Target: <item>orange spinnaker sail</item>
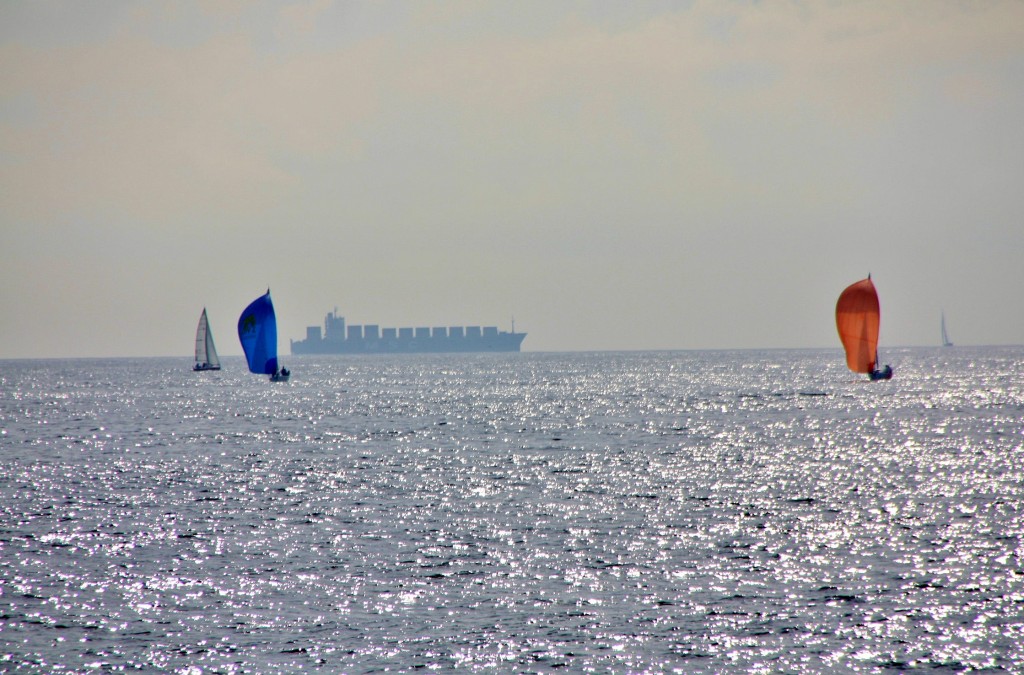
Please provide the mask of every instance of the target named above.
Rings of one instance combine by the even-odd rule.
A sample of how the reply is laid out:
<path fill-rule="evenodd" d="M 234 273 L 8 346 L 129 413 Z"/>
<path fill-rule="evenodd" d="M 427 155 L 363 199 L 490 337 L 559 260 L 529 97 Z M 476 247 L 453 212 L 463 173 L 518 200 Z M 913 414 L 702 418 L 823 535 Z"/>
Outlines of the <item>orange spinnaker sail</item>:
<path fill-rule="evenodd" d="M 836 322 L 839 335 L 845 349 L 848 367 L 854 372 L 869 373 L 875 369 L 880 321 L 880 311 L 877 293 L 870 276 L 849 286 L 840 294 L 836 307 Z"/>

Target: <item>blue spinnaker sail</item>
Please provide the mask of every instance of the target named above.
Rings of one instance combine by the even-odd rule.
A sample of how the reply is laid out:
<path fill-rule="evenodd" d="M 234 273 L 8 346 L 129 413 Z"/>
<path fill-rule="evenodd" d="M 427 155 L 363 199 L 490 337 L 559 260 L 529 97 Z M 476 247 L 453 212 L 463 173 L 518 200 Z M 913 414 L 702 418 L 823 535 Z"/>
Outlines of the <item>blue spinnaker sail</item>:
<path fill-rule="evenodd" d="M 277 335 L 276 318 L 269 289 L 267 293 L 253 301 L 241 314 L 238 324 L 239 338 L 247 359 L 249 370 L 254 373 L 272 375 L 276 372 L 278 367 L 277 350 Z"/>

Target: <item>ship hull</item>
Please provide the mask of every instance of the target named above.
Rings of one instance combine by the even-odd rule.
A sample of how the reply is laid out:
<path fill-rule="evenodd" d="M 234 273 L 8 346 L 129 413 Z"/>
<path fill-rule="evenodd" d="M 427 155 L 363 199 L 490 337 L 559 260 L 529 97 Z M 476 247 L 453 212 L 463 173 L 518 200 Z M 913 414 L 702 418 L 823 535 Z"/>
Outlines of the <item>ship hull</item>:
<path fill-rule="evenodd" d="M 335 341 L 324 339 L 318 341 L 304 340 L 291 342 L 291 354 L 296 355 L 337 354 L 383 354 L 406 353 L 447 353 L 484 352 L 519 352 L 526 333 L 500 333 L 496 336 L 482 337 L 457 337 L 415 339 L 383 339 L 341 340 Z"/>

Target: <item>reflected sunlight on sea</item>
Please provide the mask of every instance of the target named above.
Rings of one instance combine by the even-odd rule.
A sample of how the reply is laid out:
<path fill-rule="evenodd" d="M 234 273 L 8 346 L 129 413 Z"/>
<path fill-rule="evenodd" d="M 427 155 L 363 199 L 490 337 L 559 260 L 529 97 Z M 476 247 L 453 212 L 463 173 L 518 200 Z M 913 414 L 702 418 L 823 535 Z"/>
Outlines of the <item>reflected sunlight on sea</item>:
<path fill-rule="evenodd" d="M 1024 661 L 1024 347 L 889 350 L 896 378 L 874 384 L 848 372 L 837 350 L 438 355 L 285 358 L 294 375 L 287 385 L 246 373 L 240 359 L 227 358 L 221 372 L 192 373 L 190 359 L 0 361 L 0 670 L 16 673 L 168 672 L 193 673 L 429 671 L 490 672 L 839 672 L 954 671 L 1021 672 Z"/>

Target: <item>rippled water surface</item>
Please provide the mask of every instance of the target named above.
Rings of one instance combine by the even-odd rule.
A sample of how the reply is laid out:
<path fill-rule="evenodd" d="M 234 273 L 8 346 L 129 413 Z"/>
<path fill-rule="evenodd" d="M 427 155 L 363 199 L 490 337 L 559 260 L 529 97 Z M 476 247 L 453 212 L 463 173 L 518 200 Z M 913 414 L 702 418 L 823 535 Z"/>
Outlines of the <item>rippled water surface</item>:
<path fill-rule="evenodd" d="M 293 382 L 273 385 L 229 357 L 220 373 L 191 373 L 189 359 L 6 361 L 0 369 L 0 671 L 66 673 L 118 672 L 241 673 L 410 671 L 509 672 L 1021 672 L 1024 661 L 1024 348 L 958 348 L 889 351 L 897 372 L 891 382 L 870 383 L 848 373 L 836 351 L 599 353 L 292 358 Z"/>

